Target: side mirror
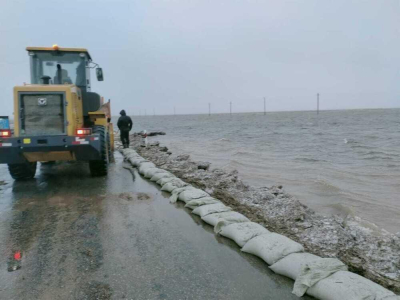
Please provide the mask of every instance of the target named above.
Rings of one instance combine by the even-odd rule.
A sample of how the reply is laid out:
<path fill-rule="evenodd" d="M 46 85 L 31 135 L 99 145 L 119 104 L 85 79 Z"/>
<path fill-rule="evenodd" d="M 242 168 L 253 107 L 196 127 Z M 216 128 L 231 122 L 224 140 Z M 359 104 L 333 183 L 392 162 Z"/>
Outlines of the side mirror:
<path fill-rule="evenodd" d="M 103 73 L 102 68 L 96 68 L 96 73 L 97 79 L 98 81 L 102 81 L 104 80 L 103 75 Z"/>

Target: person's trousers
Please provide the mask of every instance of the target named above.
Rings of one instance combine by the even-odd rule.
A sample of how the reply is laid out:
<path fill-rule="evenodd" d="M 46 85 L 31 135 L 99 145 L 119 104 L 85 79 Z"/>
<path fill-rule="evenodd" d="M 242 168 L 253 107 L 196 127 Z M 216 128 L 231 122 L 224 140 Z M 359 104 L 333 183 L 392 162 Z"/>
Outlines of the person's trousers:
<path fill-rule="evenodd" d="M 129 142 L 130 144 L 129 137 L 129 131 L 125 131 L 121 130 L 120 133 L 120 138 L 123 145 L 125 146 L 125 145 L 129 147 Z"/>

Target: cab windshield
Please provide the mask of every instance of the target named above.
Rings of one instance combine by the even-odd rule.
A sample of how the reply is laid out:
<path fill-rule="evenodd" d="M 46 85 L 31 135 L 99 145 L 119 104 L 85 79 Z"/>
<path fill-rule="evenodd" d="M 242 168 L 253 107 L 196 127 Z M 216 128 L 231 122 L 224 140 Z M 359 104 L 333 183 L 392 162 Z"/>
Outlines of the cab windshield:
<path fill-rule="evenodd" d="M 31 52 L 31 84 L 40 84 L 44 83 L 46 79 L 51 84 L 74 84 L 78 86 L 85 86 L 86 80 L 86 71 L 87 59 L 86 55 L 81 55 L 81 53 L 75 52 Z"/>

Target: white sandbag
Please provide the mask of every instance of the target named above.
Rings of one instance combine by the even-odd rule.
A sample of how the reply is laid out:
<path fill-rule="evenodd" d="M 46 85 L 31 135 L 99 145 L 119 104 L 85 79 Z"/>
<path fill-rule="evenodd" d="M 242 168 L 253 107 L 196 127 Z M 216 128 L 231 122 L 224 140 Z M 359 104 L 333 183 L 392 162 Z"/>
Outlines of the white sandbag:
<path fill-rule="evenodd" d="M 303 246 L 296 242 L 282 235 L 275 233 L 269 233 L 267 234 L 261 235 L 252 239 L 248 242 L 245 245 L 242 249 L 242 251 L 248 253 L 253 254 L 261 258 L 270 265 L 274 264 L 276 262 L 289 254 L 294 253 L 303 252 L 304 250 Z"/>
<path fill-rule="evenodd" d="M 162 173 L 165 171 L 165 170 L 157 168 L 153 168 L 155 169 L 149 169 L 143 174 L 145 178 L 149 178 L 148 179 L 152 178 L 155 174 Z"/>
<path fill-rule="evenodd" d="M 187 203 L 192 200 L 197 199 L 204 197 L 210 196 L 209 194 L 202 190 L 198 189 L 193 189 L 189 190 L 186 190 L 180 193 L 178 197 L 179 200 L 184 202 Z"/>
<path fill-rule="evenodd" d="M 321 259 L 321 257 L 308 253 L 292 253 L 278 261 L 269 268 L 276 273 L 290 278 L 296 280 L 300 274 L 303 266 L 306 264 L 316 260 Z"/>
<path fill-rule="evenodd" d="M 210 214 L 203 217 L 202 218 L 203 221 L 215 227 L 217 224 L 221 219 L 225 219 L 227 218 L 231 220 L 236 220 L 236 223 L 241 222 L 249 222 L 249 221 L 246 217 L 241 214 L 237 212 L 231 211 L 227 211 L 229 212 L 225 212 Z"/>
<path fill-rule="evenodd" d="M 139 168 L 142 167 L 150 167 L 148 166 L 152 167 L 155 167 L 154 163 L 153 163 L 149 161 L 146 160 L 140 164 L 139 167 Z"/>
<path fill-rule="evenodd" d="M 150 167 L 144 167 L 140 170 L 138 169 L 140 174 L 143 176 L 148 172 L 151 170 L 154 171 L 158 169 L 159 168 L 148 166 Z"/>
<path fill-rule="evenodd" d="M 154 182 L 156 182 L 161 179 L 163 178 L 170 177 L 174 177 L 176 176 L 170 173 L 165 170 L 163 171 L 165 172 L 157 173 L 152 177 L 151 178 L 150 180 Z"/>
<path fill-rule="evenodd" d="M 303 266 L 300 274 L 297 278 L 295 282 L 293 292 L 296 296 L 301 297 L 305 294 L 308 288 L 311 287 L 321 280 L 326 278 L 335 273 L 339 271 L 347 271 L 348 269 L 346 265 L 338 259 L 334 258 L 320 258 L 320 259 L 310 262 L 304 265 Z"/>
<path fill-rule="evenodd" d="M 196 208 L 192 211 L 192 213 L 200 216 L 201 217 L 203 217 L 210 214 L 224 212 L 230 211 L 232 210 L 231 208 L 226 206 L 222 203 L 215 203 L 217 204 L 212 204 L 200 206 Z"/>
<path fill-rule="evenodd" d="M 163 185 L 161 189 L 162 191 L 166 191 L 171 193 L 174 190 L 178 188 L 181 188 L 187 186 L 188 184 L 177 178 L 171 181 L 170 181 L 164 185 Z"/>
<path fill-rule="evenodd" d="M 386 297 L 395 296 L 394 293 L 371 281 L 357 274 L 346 271 L 340 271 L 318 282 L 307 290 L 307 294 L 318 299 L 329 300 L 342 300 L 346 299 L 353 300 L 382 300 Z"/>
<path fill-rule="evenodd" d="M 222 228 L 219 234 L 233 240 L 242 248 L 248 241 L 257 236 L 268 233 L 270 232 L 267 229 L 259 224 L 252 222 L 245 222 L 243 223 L 234 223 L 226 226 Z"/>
<path fill-rule="evenodd" d="M 188 185 L 188 186 L 181 188 L 176 189 L 172 191 L 172 194 L 170 198 L 170 202 L 172 203 L 176 203 L 180 194 L 181 193 L 185 191 L 190 190 L 197 189 L 192 186 Z"/>
<path fill-rule="evenodd" d="M 128 158 L 136 156 L 138 156 L 137 152 L 131 149 L 122 149 L 122 151 L 121 151 L 124 156 Z"/>
<path fill-rule="evenodd" d="M 162 178 L 156 182 L 158 185 L 162 186 L 171 181 L 177 179 L 177 177 L 173 176 L 175 177 L 166 177 Z"/>
<path fill-rule="evenodd" d="M 140 174 L 144 174 L 146 170 L 154 168 L 156 168 L 154 164 L 150 162 L 144 162 L 139 165 L 138 170 Z"/>
<path fill-rule="evenodd" d="M 242 214 L 241 217 L 233 216 L 228 216 L 219 219 L 214 227 L 214 232 L 218 234 L 219 233 L 220 233 L 223 228 L 232 224 L 239 223 L 243 223 L 250 222 L 250 220 L 244 216 Z"/>
<path fill-rule="evenodd" d="M 137 167 L 142 163 L 145 162 L 149 162 L 143 158 L 131 157 L 133 158 L 129 158 L 128 160 L 132 166 Z"/>
<path fill-rule="evenodd" d="M 212 204 L 220 203 L 222 202 L 212 197 L 202 197 L 204 198 L 195 199 L 188 202 L 185 206 L 185 208 L 194 209 L 200 206 Z"/>

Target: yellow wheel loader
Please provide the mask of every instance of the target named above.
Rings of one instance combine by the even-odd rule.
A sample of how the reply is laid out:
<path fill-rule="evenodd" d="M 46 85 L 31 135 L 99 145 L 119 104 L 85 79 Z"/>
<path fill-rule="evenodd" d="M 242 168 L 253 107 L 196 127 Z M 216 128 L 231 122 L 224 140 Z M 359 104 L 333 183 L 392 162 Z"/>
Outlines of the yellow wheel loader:
<path fill-rule="evenodd" d="M 90 71 L 95 68 L 98 81 L 103 81 L 103 71 L 92 60 L 88 50 L 79 48 L 62 48 L 55 45 L 51 47 L 26 47 L 30 60 L 31 84 L 26 84 L 14 87 L 14 131 L 7 129 L 0 129 L 0 163 L 8 164 L 10 174 L 16 180 L 29 179 L 35 176 L 37 162 L 70 161 L 88 161 L 92 176 L 105 176 L 114 150 L 114 135 L 111 117 L 110 102 L 105 103 L 102 97 L 91 91 L 91 84 Z"/>

